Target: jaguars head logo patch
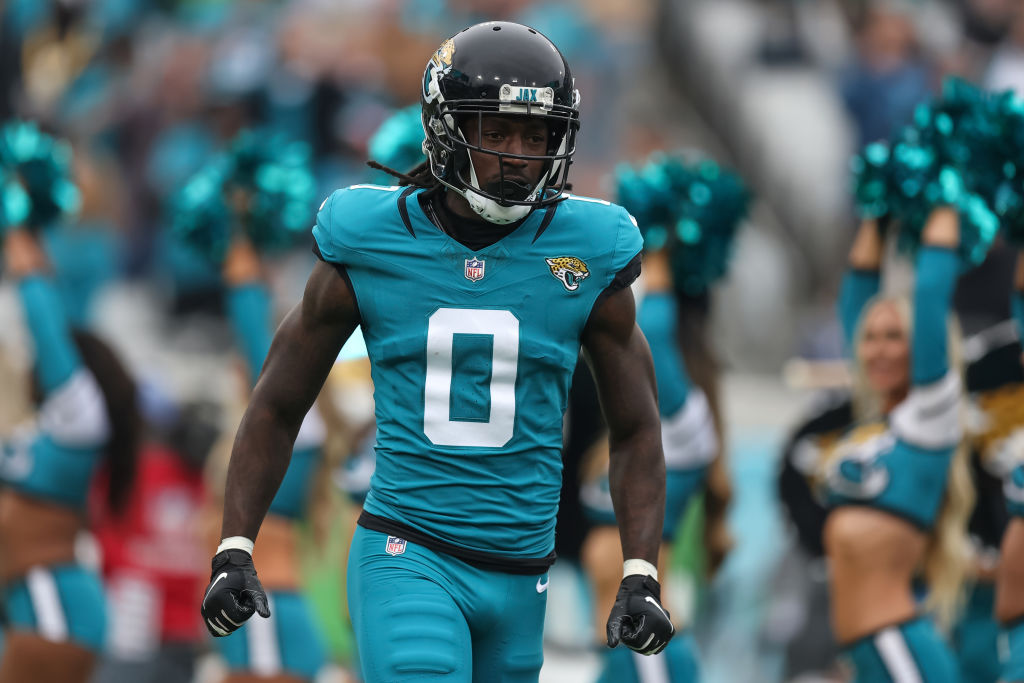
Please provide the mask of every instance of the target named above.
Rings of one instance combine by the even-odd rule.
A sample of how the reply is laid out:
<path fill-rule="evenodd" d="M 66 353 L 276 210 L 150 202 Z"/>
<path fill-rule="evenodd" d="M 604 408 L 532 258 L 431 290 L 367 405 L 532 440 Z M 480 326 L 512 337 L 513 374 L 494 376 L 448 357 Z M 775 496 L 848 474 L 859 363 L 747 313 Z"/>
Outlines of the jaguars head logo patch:
<path fill-rule="evenodd" d="M 575 291 L 579 286 L 581 282 L 589 276 L 589 271 L 587 265 L 580 259 L 576 257 L 566 256 L 567 257 L 545 258 L 546 262 L 549 266 L 552 276 L 562 283 L 567 291 Z"/>

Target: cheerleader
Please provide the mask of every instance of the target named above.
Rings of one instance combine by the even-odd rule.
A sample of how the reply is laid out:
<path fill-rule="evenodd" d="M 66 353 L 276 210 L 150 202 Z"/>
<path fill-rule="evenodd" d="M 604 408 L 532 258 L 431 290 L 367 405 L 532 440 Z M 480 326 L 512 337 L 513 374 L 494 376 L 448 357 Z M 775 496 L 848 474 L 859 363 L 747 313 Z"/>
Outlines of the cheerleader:
<path fill-rule="evenodd" d="M 1024 464 L 1020 464 L 1024 451 L 1024 435 L 1019 426 L 1005 435 L 998 447 L 1003 452 L 1005 460 L 1014 464 L 1006 477 L 1003 490 L 1010 516 L 1010 521 L 1004 534 L 1000 551 L 1000 561 L 997 572 L 995 607 L 996 618 L 1001 623 L 1006 643 L 1002 659 L 1002 682 L 1007 683 L 1019 683 L 1024 681 Z M 1024 251 L 1018 257 L 1012 299 L 1012 310 L 1020 334 L 1024 335 Z"/>
<path fill-rule="evenodd" d="M 826 475 L 832 509 L 824 528 L 824 542 L 831 573 L 830 596 L 834 631 L 855 669 L 856 682 L 923 681 L 934 683 L 959 680 L 955 660 L 929 616 L 920 612 L 912 585 L 921 572 L 929 589 L 926 606 L 947 623 L 951 622 L 969 560 L 964 527 L 973 503 L 966 449 L 962 445 L 961 408 L 962 394 L 956 333 L 948 324 L 951 297 L 960 266 L 960 223 L 955 209 L 939 208 L 930 213 L 917 255 L 913 301 L 877 295 L 884 244 L 875 221 L 864 221 L 854 241 L 838 307 L 855 363 L 855 411 L 859 423 L 837 444 Z"/>
<path fill-rule="evenodd" d="M 136 386 L 113 352 L 94 335 L 69 328 L 57 290 L 50 277 L 46 256 L 35 235 L 22 228 L 9 229 L 3 240 L 4 275 L 17 283 L 20 300 L 35 349 L 34 396 L 39 402 L 35 422 L 0 444 L 0 528 L 0 582 L 6 623 L 5 645 L 0 663 L 0 683 L 74 683 L 88 680 L 106 636 L 106 608 L 101 580 L 95 568 L 85 566 L 76 557 L 76 540 L 86 527 L 85 504 L 93 475 L 104 462 L 109 471 L 108 503 L 117 511 L 125 501 L 131 484 L 140 425 L 136 407 Z"/>

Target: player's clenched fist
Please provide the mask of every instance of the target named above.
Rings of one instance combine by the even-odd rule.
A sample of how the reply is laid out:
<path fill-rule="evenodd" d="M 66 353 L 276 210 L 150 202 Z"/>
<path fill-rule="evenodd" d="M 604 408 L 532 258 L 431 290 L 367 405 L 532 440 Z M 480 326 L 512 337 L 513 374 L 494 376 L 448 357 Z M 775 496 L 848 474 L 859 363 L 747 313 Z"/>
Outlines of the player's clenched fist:
<path fill-rule="evenodd" d="M 609 647 L 615 648 L 620 642 L 635 651 L 645 655 L 659 654 L 665 647 L 675 632 L 668 612 L 662 607 L 660 600 L 660 583 L 650 575 L 634 574 L 625 577 L 622 581 L 607 623 L 607 643 Z"/>
<path fill-rule="evenodd" d="M 254 612 L 265 618 L 270 616 L 266 594 L 258 579 L 250 553 L 240 549 L 227 549 L 219 552 L 213 557 L 211 580 L 201 606 L 203 620 L 211 634 L 218 637 L 227 636 L 241 626 Z"/>

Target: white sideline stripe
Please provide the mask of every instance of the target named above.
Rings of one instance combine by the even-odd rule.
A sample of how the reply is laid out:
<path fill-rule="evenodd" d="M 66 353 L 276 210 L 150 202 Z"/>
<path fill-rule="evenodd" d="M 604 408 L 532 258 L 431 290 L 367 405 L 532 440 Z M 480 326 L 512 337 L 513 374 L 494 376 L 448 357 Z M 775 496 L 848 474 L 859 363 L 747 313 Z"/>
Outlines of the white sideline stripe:
<path fill-rule="evenodd" d="M 39 567 L 34 567 L 27 572 L 26 583 L 40 635 L 49 641 L 62 642 L 68 640 L 68 630 L 66 618 L 61 603 L 58 588 L 53 575 L 50 571 Z"/>
<path fill-rule="evenodd" d="M 640 683 L 671 683 L 670 677 L 667 665 L 667 658 L 654 655 L 644 655 L 637 652 L 632 652 L 634 664 Z"/>
<path fill-rule="evenodd" d="M 268 618 L 264 618 L 255 613 L 248 621 L 245 629 L 247 640 L 251 669 L 253 673 L 262 676 L 273 676 L 282 672 L 281 654 L 277 636 L 276 611 L 273 607 L 268 594 L 268 606 L 271 610 L 272 616 Z"/>
<path fill-rule="evenodd" d="M 894 627 L 889 627 L 879 632 L 874 638 L 875 645 L 888 672 L 895 683 L 924 683 L 920 673 L 907 644 L 900 630 Z"/>

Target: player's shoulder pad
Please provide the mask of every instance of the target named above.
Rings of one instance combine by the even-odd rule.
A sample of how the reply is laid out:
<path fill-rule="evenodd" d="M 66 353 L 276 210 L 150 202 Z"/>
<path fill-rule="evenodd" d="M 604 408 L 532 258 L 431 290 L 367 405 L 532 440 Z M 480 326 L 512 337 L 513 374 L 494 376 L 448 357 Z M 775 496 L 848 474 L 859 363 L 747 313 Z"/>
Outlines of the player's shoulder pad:
<path fill-rule="evenodd" d="M 610 255 L 610 266 L 613 273 L 617 272 L 624 267 L 643 249 L 643 239 L 635 219 L 625 208 L 606 200 L 569 194 L 559 207 L 559 212 L 564 212 L 564 219 L 580 227 L 586 234 L 587 241 L 594 246 L 596 252 Z"/>
<path fill-rule="evenodd" d="M 321 256 L 328 261 L 345 263 L 345 251 L 356 249 L 363 242 L 362 238 L 365 232 L 374 228 L 379 229 L 388 219 L 394 220 L 397 215 L 396 204 L 401 187 L 366 184 L 357 184 L 336 190 L 324 200 L 318 211 L 313 232 Z"/>

